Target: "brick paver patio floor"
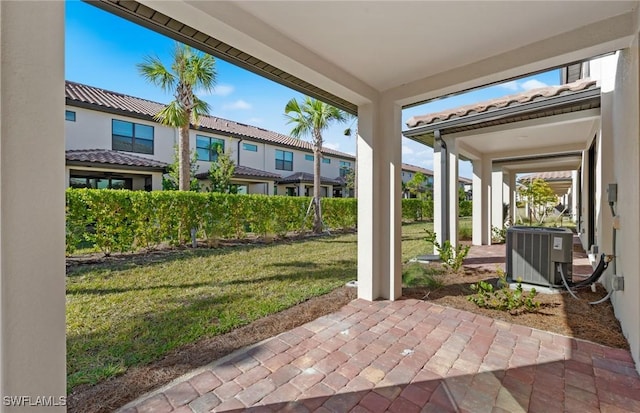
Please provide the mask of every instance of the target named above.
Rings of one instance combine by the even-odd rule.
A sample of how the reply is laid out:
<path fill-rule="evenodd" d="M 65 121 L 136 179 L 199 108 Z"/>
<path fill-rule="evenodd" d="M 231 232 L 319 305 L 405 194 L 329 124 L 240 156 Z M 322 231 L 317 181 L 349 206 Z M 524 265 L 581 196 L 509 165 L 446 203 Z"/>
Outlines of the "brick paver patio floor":
<path fill-rule="evenodd" d="M 259 412 L 508 412 L 640 412 L 640 380 L 629 352 L 529 328 L 418 300 L 376 301 L 355 300 L 339 311 L 240 351 L 191 373 L 121 409 L 125 413 L 164 412 L 254 411 Z"/>

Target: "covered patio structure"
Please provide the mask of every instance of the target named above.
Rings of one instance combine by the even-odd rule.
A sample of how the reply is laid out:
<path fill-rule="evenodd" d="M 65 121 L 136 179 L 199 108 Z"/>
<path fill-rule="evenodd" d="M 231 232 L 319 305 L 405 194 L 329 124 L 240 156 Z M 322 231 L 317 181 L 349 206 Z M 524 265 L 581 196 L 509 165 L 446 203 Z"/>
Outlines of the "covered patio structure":
<path fill-rule="evenodd" d="M 612 298 L 635 360 L 640 362 L 640 288 L 638 242 L 640 231 L 640 200 L 639 47 L 640 19 L 638 1 L 598 2 L 278 2 L 104 1 L 96 5 L 358 115 L 358 294 L 361 300 L 353 305 L 384 306 L 400 313 L 403 303 L 366 304 L 375 299 L 395 300 L 401 296 L 401 109 L 434 98 L 615 52 L 615 76 L 601 91 L 601 128 L 603 139 L 596 141 L 598 183 L 594 190 L 595 209 L 594 242 L 604 250 L 612 250 L 613 237 L 609 231 L 615 220 L 605 214 L 607 204 L 604 184 L 618 184 L 616 274 L 624 276 L 624 291 L 616 291 Z M 64 2 L 1 2 L 0 139 L 0 284 L 0 390 L 3 395 L 65 395 L 64 124 L 64 11 Z M 484 163 L 479 175 L 504 180 Z M 480 237 L 487 237 L 490 219 L 486 219 Z M 28 406 L 18 411 L 46 410 Z M 64 406 L 53 406 L 50 411 L 64 411 Z M 448 168 L 456 169 L 456 162 L 448 162 Z"/>
<path fill-rule="evenodd" d="M 546 87 L 441 112 L 410 118 L 404 135 L 434 148 L 434 202 L 436 209 L 434 216 L 435 231 L 455 243 L 457 239 L 458 204 L 453 197 L 447 200 L 447 193 L 457 197 L 457 164 L 460 157 L 471 160 L 473 167 L 473 244 L 478 245 L 490 245 L 493 228 L 503 229 L 505 222 L 516 223 L 516 175 L 524 173 L 575 170 L 575 182 L 577 191 L 577 170 L 582 167 L 583 153 L 587 153 L 600 128 L 600 88 L 596 81 L 588 79 L 558 86 Z"/>

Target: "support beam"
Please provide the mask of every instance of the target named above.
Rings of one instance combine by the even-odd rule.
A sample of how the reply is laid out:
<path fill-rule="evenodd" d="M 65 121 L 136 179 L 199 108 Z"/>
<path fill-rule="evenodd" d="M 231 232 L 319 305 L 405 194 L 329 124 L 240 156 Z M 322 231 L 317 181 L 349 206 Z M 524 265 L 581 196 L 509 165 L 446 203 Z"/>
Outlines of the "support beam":
<path fill-rule="evenodd" d="M 579 202 L 578 198 L 579 194 L 578 184 L 579 186 L 578 171 L 574 170 L 572 173 L 571 202 L 571 216 L 574 223 L 578 223 L 578 212 L 579 214 L 578 207 Z"/>
<path fill-rule="evenodd" d="M 511 172 L 508 176 L 508 195 L 505 202 L 509 204 L 509 208 L 508 217 L 512 226 L 516 221 L 516 214 L 517 210 L 516 205 L 516 189 L 517 191 L 516 172 Z"/>
<path fill-rule="evenodd" d="M 369 300 L 380 298 L 395 300 L 401 296 L 401 115 L 400 106 L 394 103 L 377 102 L 372 104 L 362 105 L 358 107 L 358 161 L 357 165 L 358 195 L 358 297 Z"/>
<path fill-rule="evenodd" d="M 435 131 L 435 136 L 433 160 L 433 185 L 434 191 L 433 195 L 434 215 L 434 230 L 437 240 L 440 245 L 448 238 L 449 224 L 448 208 L 447 206 L 448 200 L 447 185 L 448 163 L 448 158 L 445 147 L 441 138 L 439 131 Z M 433 253 L 437 253 L 436 249 Z"/>
<path fill-rule="evenodd" d="M 458 211 L 459 207 L 458 196 L 458 175 L 458 153 L 455 139 L 445 138 L 448 159 L 447 188 L 448 199 L 447 203 L 448 229 L 448 238 L 453 246 L 457 246 L 458 242 Z"/>
<path fill-rule="evenodd" d="M 489 245 L 491 242 L 491 214 L 490 207 L 491 185 L 491 160 L 486 158 L 482 158 L 472 162 L 473 172 L 473 200 L 472 204 L 473 222 L 473 245 Z"/>
<path fill-rule="evenodd" d="M 2 396 L 32 396 L 51 396 L 59 405 L 66 394 L 65 300 L 65 257 L 64 190 L 65 186 L 64 97 L 64 2 L 0 2 L 0 173 L 0 343 L 0 392 Z M 45 408 L 27 405 L 13 408 L 5 406 L 2 411 L 38 412 L 65 412 L 64 406 Z"/>
<path fill-rule="evenodd" d="M 492 227 L 503 228 L 504 221 L 503 210 L 503 200 L 504 176 L 503 169 L 499 166 L 493 165 L 492 170 L 492 179 L 491 190 L 492 194 L 491 199 L 491 208 L 492 214 L 491 225 Z"/>

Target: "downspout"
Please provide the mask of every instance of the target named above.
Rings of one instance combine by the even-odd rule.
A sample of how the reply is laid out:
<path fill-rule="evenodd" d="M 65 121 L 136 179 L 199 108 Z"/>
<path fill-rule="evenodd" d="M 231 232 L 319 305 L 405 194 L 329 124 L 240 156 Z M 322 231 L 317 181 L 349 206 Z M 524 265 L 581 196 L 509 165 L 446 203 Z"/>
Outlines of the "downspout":
<path fill-rule="evenodd" d="M 441 218 L 443 221 L 441 237 L 442 241 L 449 240 L 449 219 L 448 215 L 449 211 L 449 187 L 448 183 L 449 179 L 448 174 L 448 151 L 446 143 L 442 137 L 439 129 L 434 130 L 434 138 L 436 143 L 440 145 L 440 149 L 441 189 L 440 187 L 441 195 Z"/>
<path fill-rule="evenodd" d="M 239 139 L 237 143 L 237 161 L 236 165 L 239 166 L 240 166 L 240 154 L 241 146 L 240 148 L 241 143 L 243 140 L 243 138 L 239 138 Z"/>

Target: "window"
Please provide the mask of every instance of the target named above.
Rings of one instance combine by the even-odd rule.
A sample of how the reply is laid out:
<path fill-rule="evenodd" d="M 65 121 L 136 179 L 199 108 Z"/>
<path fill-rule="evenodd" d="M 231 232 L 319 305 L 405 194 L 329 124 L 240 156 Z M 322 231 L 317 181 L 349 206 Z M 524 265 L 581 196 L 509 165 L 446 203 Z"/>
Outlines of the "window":
<path fill-rule="evenodd" d="M 97 176 L 90 176 L 72 175 L 70 178 L 69 186 L 73 188 L 107 189 L 125 189 L 132 190 L 132 179 L 128 178 L 115 178 L 108 176 L 99 177 Z"/>
<path fill-rule="evenodd" d="M 280 170 L 293 171 L 293 153 L 288 151 L 276 150 L 275 153 L 276 162 L 275 163 L 275 169 Z"/>
<path fill-rule="evenodd" d="M 147 154 L 153 154 L 154 144 L 154 130 L 153 126 L 144 125 L 130 122 L 112 119 L 112 149 L 117 150 Z"/>
<path fill-rule="evenodd" d="M 68 110 L 66 110 L 65 113 L 65 120 L 73 122 L 77 121 L 76 120 L 76 112 Z"/>
<path fill-rule="evenodd" d="M 340 167 L 339 174 L 340 172 L 340 177 L 345 177 L 351 170 L 351 162 L 347 161 L 340 161 Z"/>
<path fill-rule="evenodd" d="M 258 148 L 256 144 L 243 143 L 243 150 L 255 152 L 259 151 L 258 150 Z"/>
<path fill-rule="evenodd" d="M 305 160 L 309 161 L 313 161 L 314 160 L 314 156 L 313 155 L 305 154 Z"/>
<path fill-rule="evenodd" d="M 322 159 L 322 163 L 329 164 L 331 163 L 331 159 L 329 158 L 327 158 L 323 157 Z"/>
<path fill-rule="evenodd" d="M 222 139 L 200 135 L 196 135 L 196 149 L 199 160 L 212 162 L 217 161 L 218 157 L 218 147 L 224 153 L 225 147 L 225 141 Z"/>

